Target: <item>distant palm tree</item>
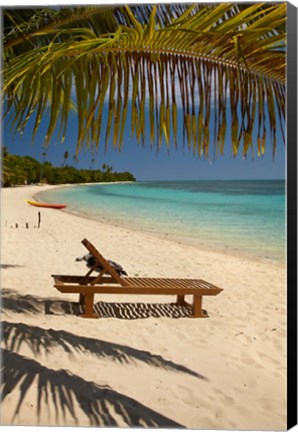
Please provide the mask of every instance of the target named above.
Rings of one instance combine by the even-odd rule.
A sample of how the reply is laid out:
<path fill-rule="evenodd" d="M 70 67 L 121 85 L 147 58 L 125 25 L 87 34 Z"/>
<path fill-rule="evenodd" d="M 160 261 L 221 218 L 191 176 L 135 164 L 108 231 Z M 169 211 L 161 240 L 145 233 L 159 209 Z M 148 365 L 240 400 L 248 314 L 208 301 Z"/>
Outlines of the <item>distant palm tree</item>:
<path fill-rule="evenodd" d="M 113 168 L 107 164 L 103 164 L 102 166 L 102 170 L 107 173 L 111 173 L 113 170 Z"/>
<path fill-rule="evenodd" d="M 13 156 L 10 155 L 6 146 L 5 145 L 2 149 L 2 161 L 1 180 L 1 184 L 4 186 L 12 185 L 15 174 L 16 169 L 12 167 L 11 159 L 12 161 Z"/>
<path fill-rule="evenodd" d="M 69 155 L 68 151 L 65 151 L 63 157 L 64 159 L 62 165 L 63 166 L 67 165 L 66 164 L 67 159 L 69 158 Z"/>
<path fill-rule="evenodd" d="M 274 154 L 276 149 L 276 131 L 279 126 L 284 137 L 286 83 L 285 76 L 286 54 L 286 3 L 212 3 L 123 6 L 96 6 L 49 8 L 4 9 L 4 41 L 3 86 L 6 114 L 11 116 L 16 128 L 22 131 L 32 114 L 36 114 L 33 135 L 37 132 L 45 111 L 51 107 L 46 140 L 48 144 L 56 127 L 60 124 L 62 141 L 65 136 L 70 109 L 76 108 L 78 124 L 77 151 L 85 144 L 97 148 L 103 138 L 106 148 L 111 140 L 114 146 L 121 147 L 127 123 L 139 142 L 144 142 L 148 134 L 160 149 L 163 142 L 177 144 L 178 126 L 180 119 L 184 138 L 194 153 L 208 157 L 211 142 L 219 153 L 223 153 L 226 140 L 231 142 L 233 155 L 237 155 L 240 148 L 245 156 L 256 138 L 258 155 L 264 155 L 267 138 L 271 139 Z M 105 105 L 108 110 L 107 119 L 102 115 Z M 129 103 L 132 114 L 128 117 Z"/>
<path fill-rule="evenodd" d="M 79 160 L 77 155 L 75 154 L 73 157 L 74 166 L 77 167 Z"/>
<path fill-rule="evenodd" d="M 90 170 L 92 170 L 95 160 L 95 159 L 96 158 L 92 157 L 90 165 Z"/>
<path fill-rule="evenodd" d="M 45 163 L 47 154 L 47 151 L 46 150 L 42 152 L 42 164 L 40 166 L 40 171 L 39 180 L 40 184 L 43 178 L 44 172 L 44 168 L 43 164 Z"/>
<path fill-rule="evenodd" d="M 3 146 L 2 149 L 2 157 L 4 161 L 5 159 L 9 154 L 7 146 Z"/>
<path fill-rule="evenodd" d="M 42 163 L 45 163 L 47 154 L 47 151 L 44 151 L 42 154 Z"/>

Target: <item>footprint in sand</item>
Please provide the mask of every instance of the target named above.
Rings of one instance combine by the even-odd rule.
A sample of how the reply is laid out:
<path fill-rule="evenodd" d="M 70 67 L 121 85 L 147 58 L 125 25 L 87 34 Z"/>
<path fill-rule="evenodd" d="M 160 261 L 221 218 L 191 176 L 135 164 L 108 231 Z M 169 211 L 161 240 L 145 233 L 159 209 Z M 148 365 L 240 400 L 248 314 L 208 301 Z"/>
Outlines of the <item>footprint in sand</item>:
<path fill-rule="evenodd" d="M 263 365 L 259 363 L 257 363 L 254 359 L 247 357 L 247 353 L 243 354 L 242 353 L 242 358 L 241 362 L 246 366 L 250 366 L 259 368 L 259 369 L 263 368 Z"/>
<path fill-rule="evenodd" d="M 194 404 L 194 400 L 197 399 L 196 394 L 188 388 L 184 386 L 180 385 L 177 386 L 180 402 L 186 403 L 184 404 L 193 406 Z"/>
<path fill-rule="evenodd" d="M 216 388 L 214 388 L 213 391 L 223 399 L 223 403 L 228 406 L 231 405 L 233 405 L 235 402 L 235 400 L 231 397 L 222 392 L 220 389 Z"/>

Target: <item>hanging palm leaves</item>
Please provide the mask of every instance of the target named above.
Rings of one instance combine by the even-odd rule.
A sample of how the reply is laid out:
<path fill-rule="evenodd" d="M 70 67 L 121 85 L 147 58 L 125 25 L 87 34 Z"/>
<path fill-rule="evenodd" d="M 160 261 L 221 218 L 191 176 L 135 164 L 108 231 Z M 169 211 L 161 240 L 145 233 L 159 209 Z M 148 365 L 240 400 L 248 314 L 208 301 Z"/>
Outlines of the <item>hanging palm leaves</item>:
<path fill-rule="evenodd" d="M 285 109 L 285 34 L 286 4 L 256 3 L 238 6 L 234 4 L 223 3 L 212 5 L 180 5 L 131 8 L 95 7 L 82 8 L 70 17 L 65 10 L 46 13 L 47 23 L 29 10 L 30 24 L 27 28 L 20 17 L 5 17 L 13 26 L 6 25 L 4 75 L 3 86 L 6 110 L 11 116 L 13 128 L 23 130 L 31 116 L 35 115 L 34 136 L 45 114 L 49 110 L 49 121 L 46 139 L 48 144 L 56 127 L 60 125 L 62 141 L 66 133 L 69 111 L 73 108 L 77 110 L 78 126 L 77 152 L 85 144 L 97 147 L 103 142 L 106 147 L 111 143 L 120 148 L 123 142 L 124 130 L 127 124 L 139 142 L 145 143 L 147 137 L 160 148 L 164 144 L 177 143 L 178 125 L 181 117 L 184 141 L 195 154 L 208 156 L 212 141 L 218 152 L 223 154 L 225 139 L 231 139 L 233 155 L 237 155 L 240 148 L 245 156 L 256 140 L 258 156 L 264 154 L 268 131 L 275 154 L 277 124 L 284 137 Z M 103 21 L 108 29 L 104 31 Z"/>

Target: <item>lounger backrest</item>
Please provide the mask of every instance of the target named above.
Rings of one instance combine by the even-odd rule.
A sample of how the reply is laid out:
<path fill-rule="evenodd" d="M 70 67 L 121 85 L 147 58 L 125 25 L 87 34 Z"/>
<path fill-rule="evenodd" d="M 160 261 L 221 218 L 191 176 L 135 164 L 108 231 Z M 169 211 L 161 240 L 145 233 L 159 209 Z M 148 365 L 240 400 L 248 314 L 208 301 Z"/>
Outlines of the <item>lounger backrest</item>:
<path fill-rule="evenodd" d="M 94 245 L 90 243 L 87 239 L 83 239 L 85 240 L 82 240 L 82 243 L 87 249 L 102 266 L 103 266 L 107 273 L 109 273 L 112 278 L 116 281 L 122 285 L 126 285 L 125 279 L 121 277 L 109 263 L 100 253 L 94 246 Z"/>

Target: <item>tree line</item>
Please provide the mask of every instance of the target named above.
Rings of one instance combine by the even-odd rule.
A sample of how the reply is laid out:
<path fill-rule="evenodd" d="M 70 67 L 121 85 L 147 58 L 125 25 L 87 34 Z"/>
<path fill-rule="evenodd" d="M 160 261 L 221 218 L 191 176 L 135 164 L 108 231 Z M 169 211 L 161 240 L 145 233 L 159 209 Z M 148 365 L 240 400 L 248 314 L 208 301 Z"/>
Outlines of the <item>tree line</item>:
<path fill-rule="evenodd" d="M 114 172 L 112 167 L 103 163 L 102 170 L 96 169 L 78 169 L 73 166 L 66 165 L 66 159 L 61 167 L 54 166 L 49 162 L 45 160 L 41 163 L 31 156 L 20 156 L 9 153 L 5 146 L 2 151 L 2 165 L 1 182 L 3 187 L 7 187 L 11 186 L 42 183 L 45 184 L 64 184 L 108 182 L 121 181 L 136 181 L 135 177 L 129 172 Z"/>

